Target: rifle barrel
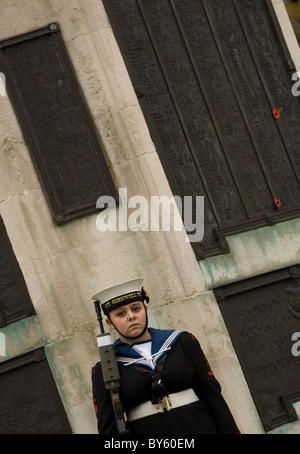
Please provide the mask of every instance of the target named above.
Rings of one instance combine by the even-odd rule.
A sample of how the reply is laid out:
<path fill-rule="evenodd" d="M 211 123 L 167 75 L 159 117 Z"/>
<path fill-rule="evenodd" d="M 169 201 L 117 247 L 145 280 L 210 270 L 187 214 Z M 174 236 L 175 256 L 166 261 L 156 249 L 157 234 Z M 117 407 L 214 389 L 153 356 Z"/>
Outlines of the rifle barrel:
<path fill-rule="evenodd" d="M 102 315 L 101 316 L 100 302 L 98 301 L 94 301 L 95 310 L 97 315 L 97 319 L 99 323 L 100 331 L 103 335 L 104 331 L 105 333 L 104 329 Z"/>

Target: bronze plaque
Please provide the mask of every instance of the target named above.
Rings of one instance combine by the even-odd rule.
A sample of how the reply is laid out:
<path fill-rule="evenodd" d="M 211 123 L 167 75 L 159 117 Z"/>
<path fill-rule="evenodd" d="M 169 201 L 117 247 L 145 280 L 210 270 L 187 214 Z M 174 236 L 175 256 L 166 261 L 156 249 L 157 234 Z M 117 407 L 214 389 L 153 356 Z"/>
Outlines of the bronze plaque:
<path fill-rule="evenodd" d="M 300 156 L 299 152 L 300 134 L 300 99 L 291 95 L 292 74 L 295 70 L 280 32 L 270 0 L 103 0 L 114 31 L 118 41 L 167 176 L 174 194 L 182 197 L 201 195 L 205 197 L 205 236 L 202 242 L 193 245 L 198 258 L 229 251 L 225 238 L 228 235 L 300 216 Z M 274 109 L 279 112 L 279 117 L 273 113 Z"/>
<path fill-rule="evenodd" d="M 34 314 L 35 314 L 24 278 L 16 258 L 6 231 L 2 218 L 0 217 L 0 327 L 1 327 Z"/>
<path fill-rule="evenodd" d="M 300 332 L 300 265 L 234 284 L 215 290 L 215 294 L 228 330 L 260 417 L 266 431 L 298 419 L 292 403 L 300 400 L 300 357 L 295 354 L 293 334 Z"/>
<path fill-rule="evenodd" d="M 106 164 L 96 131 L 62 39 L 58 23 L 53 23 L 46 27 L 0 42 L 0 70 L 6 75 L 7 90 L 19 120 L 41 183 L 52 212 L 55 223 L 61 224 L 70 219 L 96 210 L 97 199 L 103 195 L 109 195 L 117 198 L 116 191 Z"/>
<path fill-rule="evenodd" d="M 68 434 L 72 432 L 57 390 L 49 367 L 45 357 L 43 349 L 39 349 L 32 352 L 5 362 L 0 364 L 0 434 Z"/>

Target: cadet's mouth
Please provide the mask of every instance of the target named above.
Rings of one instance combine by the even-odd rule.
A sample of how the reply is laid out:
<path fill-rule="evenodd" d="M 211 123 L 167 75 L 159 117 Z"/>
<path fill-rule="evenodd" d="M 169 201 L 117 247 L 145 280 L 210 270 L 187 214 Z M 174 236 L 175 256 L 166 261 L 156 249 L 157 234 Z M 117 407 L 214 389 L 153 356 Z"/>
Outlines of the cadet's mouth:
<path fill-rule="evenodd" d="M 130 326 L 129 325 L 129 329 L 133 329 L 138 328 L 141 326 L 138 324 L 134 324 Z"/>

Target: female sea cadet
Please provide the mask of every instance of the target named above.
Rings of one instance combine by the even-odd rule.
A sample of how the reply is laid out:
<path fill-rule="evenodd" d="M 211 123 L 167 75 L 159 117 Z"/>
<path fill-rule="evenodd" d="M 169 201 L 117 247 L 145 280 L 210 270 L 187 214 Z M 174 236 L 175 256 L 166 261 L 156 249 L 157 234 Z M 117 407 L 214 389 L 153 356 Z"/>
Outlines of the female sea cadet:
<path fill-rule="evenodd" d="M 119 334 L 119 338 L 113 343 L 121 378 L 120 396 L 127 419 L 127 427 L 130 434 L 239 434 L 239 429 L 222 395 L 220 385 L 213 373 L 197 339 L 189 332 L 176 330 L 161 330 L 148 327 L 147 303 L 149 303 L 149 296 L 142 286 L 143 278 L 137 278 L 102 290 L 91 298 L 99 300 L 108 325 Z M 118 434 L 110 394 L 103 383 L 101 360 L 92 369 L 93 398 L 98 424 L 99 434 Z"/>

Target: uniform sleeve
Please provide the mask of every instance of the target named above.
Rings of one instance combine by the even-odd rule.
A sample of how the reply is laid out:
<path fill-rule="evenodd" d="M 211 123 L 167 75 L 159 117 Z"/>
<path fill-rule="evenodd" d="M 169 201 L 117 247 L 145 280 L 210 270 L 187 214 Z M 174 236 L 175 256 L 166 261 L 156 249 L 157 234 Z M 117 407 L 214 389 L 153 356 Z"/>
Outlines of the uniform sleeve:
<path fill-rule="evenodd" d="M 92 370 L 92 379 L 93 401 L 98 424 L 98 430 L 99 434 L 111 434 L 113 435 L 118 434 L 115 418 L 112 405 L 110 393 L 105 387 L 103 380 L 101 364 L 99 362 Z"/>
<path fill-rule="evenodd" d="M 191 334 L 187 333 L 184 337 L 184 346 L 186 354 L 192 363 L 195 371 L 194 384 L 194 390 L 201 401 L 205 403 L 206 407 L 214 421 L 220 433 L 225 434 L 240 434 L 239 430 L 231 413 L 226 402 L 221 393 L 221 387 L 214 375 L 197 339 Z"/>

